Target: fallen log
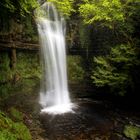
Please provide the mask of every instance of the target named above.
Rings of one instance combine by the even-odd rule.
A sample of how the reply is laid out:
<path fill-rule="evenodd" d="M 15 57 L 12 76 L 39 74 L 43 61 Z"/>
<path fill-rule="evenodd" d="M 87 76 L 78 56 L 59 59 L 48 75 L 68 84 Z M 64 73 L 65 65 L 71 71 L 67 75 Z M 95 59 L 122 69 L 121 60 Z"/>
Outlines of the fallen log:
<path fill-rule="evenodd" d="M 7 41 L 1 41 L 0 39 L 0 49 L 10 48 L 11 49 L 15 48 L 16 49 L 22 49 L 35 50 L 39 50 L 40 47 L 38 43 L 30 43 L 15 41 L 9 41 L 5 42 Z"/>

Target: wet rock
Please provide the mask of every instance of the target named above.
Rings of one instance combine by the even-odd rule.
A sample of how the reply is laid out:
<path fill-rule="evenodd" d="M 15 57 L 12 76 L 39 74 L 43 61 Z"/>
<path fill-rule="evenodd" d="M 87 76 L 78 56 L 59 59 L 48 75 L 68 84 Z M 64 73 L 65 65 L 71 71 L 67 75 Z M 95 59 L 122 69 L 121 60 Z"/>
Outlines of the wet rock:
<path fill-rule="evenodd" d="M 112 133 L 110 137 L 110 140 L 131 140 L 125 137 L 121 134 L 117 133 Z"/>
<path fill-rule="evenodd" d="M 102 140 L 100 138 L 96 137 L 95 140 Z"/>

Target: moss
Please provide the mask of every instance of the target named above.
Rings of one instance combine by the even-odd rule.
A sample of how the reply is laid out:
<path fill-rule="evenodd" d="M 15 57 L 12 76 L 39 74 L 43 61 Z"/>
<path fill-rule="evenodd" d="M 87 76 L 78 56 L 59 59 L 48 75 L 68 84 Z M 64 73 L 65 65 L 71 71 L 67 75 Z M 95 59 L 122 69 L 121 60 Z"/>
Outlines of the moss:
<path fill-rule="evenodd" d="M 140 128 L 132 125 L 126 125 L 124 129 L 124 133 L 126 137 L 133 139 L 131 140 L 136 140 L 139 135 L 140 137 Z"/>
<path fill-rule="evenodd" d="M 10 68 L 10 59 L 8 55 L 8 52 L 2 52 L 0 56 L 0 93 L 0 98 L 4 99 L 8 97 L 13 93 L 15 93 L 18 89 L 18 91 L 24 89 L 25 92 L 25 88 L 26 86 L 26 89 L 31 91 L 31 90 L 36 84 L 39 80 L 41 76 L 41 71 L 39 63 L 39 57 L 37 52 L 21 52 L 17 51 L 17 62 L 16 67 L 14 70 Z M 25 87 L 23 87 L 24 85 Z"/>
<path fill-rule="evenodd" d="M 9 92 L 12 88 L 10 83 L 6 83 L 8 84 L 1 84 L 0 87 L 0 97 L 4 98 L 3 99 L 8 97 L 10 94 Z"/>
<path fill-rule="evenodd" d="M 0 56 L 0 67 L 1 71 L 0 78 L 0 83 L 4 83 L 8 81 L 8 79 L 9 81 L 11 77 L 10 66 L 10 60 L 8 54 L 9 53 L 3 52 Z"/>
<path fill-rule="evenodd" d="M 40 78 L 41 76 L 41 71 L 39 63 L 39 57 L 37 53 L 28 53 L 28 52 L 26 53 L 18 52 L 17 57 L 18 60 L 17 65 L 17 70 L 20 75 L 22 79 L 33 78 L 33 77 Z"/>
<path fill-rule="evenodd" d="M 12 120 L 6 115 L 2 112 L 0 110 L 0 139 L 3 140 L 20 140 L 18 139 L 23 140 L 31 140 L 31 135 L 27 127 L 21 122 L 15 122 Z"/>
<path fill-rule="evenodd" d="M 5 129 L 1 131 L 0 132 L 0 136 L 1 140 L 17 140 L 15 136 L 15 134 L 14 136 L 11 132 L 7 131 L 7 128 L 5 131 Z"/>
<path fill-rule="evenodd" d="M 8 94 L 8 92 L 10 88 L 10 84 L 8 82 L 11 80 L 12 76 L 12 71 L 10 71 L 10 60 L 7 52 L 1 52 L 0 59 L 0 96 L 3 97 L 7 96 Z"/>
<path fill-rule="evenodd" d="M 10 114 L 13 118 L 14 119 L 17 121 L 23 121 L 23 113 L 17 110 L 16 108 L 12 107 L 9 109 Z"/>

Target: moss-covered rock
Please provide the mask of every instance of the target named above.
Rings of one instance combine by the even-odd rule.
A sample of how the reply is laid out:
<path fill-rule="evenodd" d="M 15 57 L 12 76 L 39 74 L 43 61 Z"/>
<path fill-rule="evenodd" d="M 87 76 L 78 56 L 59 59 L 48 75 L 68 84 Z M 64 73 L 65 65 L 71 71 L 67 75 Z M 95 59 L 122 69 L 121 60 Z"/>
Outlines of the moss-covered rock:
<path fill-rule="evenodd" d="M 132 125 L 126 125 L 124 129 L 124 133 L 126 137 L 133 139 L 131 140 L 136 140 L 139 135 L 140 137 L 140 128 Z"/>

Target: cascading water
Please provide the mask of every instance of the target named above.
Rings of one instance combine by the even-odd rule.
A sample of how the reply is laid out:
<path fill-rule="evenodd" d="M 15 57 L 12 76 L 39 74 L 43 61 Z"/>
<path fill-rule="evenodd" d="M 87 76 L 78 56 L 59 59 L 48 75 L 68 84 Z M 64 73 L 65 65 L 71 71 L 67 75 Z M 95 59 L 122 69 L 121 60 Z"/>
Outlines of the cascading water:
<path fill-rule="evenodd" d="M 42 5 L 35 11 L 36 19 L 38 30 L 40 40 L 41 48 L 41 59 L 43 71 L 43 77 L 41 83 L 40 97 L 40 101 L 39 101 L 43 108 L 40 112 L 46 112 L 52 114 L 59 114 L 63 113 L 70 112 L 72 111 L 72 107 L 73 105 L 70 100 L 67 82 L 66 61 L 65 39 L 65 21 L 60 15 L 59 16 L 55 7 L 52 3 L 47 2 Z"/>

